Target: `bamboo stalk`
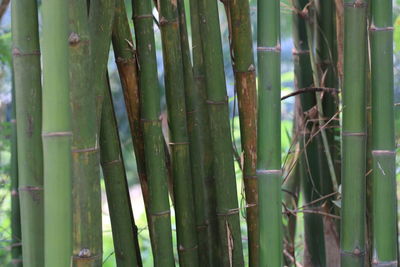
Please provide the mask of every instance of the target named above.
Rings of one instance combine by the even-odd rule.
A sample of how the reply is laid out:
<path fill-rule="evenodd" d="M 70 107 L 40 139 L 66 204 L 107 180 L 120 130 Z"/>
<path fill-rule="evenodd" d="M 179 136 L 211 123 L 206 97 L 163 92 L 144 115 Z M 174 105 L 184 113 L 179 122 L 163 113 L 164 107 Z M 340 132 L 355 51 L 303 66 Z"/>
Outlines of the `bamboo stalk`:
<path fill-rule="evenodd" d="M 257 48 L 259 77 L 258 102 L 258 129 L 257 134 L 258 138 L 257 155 L 257 171 L 259 198 L 259 218 L 260 266 L 282 266 L 282 222 L 281 203 L 282 199 L 281 194 L 281 149 L 280 122 L 281 118 L 280 87 L 280 10 L 279 1 L 275 0 L 258 0 L 257 5 L 258 17 L 258 39 Z"/>
<path fill-rule="evenodd" d="M 104 97 L 104 84 L 106 69 L 107 66 L 113 25 L 113 21 L 115 13 L 115 4 L 116 0 L 99 0 L 89 6 L 89 27 L 91 43 L 90 50 L 91 48 L 91 59 L 92 63 L 91 70 L 92 73 L 91 86 L 95 88 L 96 94 L 96 104 L 97 124 L 98 130 L 100 126 L 102 101 Z"/>
<path fill-rule="evenodd" d="M 132 37 L 125 7 L 123 0 L 116 0 L 115 15 L 112 36 L 112 41 L 113 49 L 124 95 L 125 104 L 127 112 L 135 154 L 137 168 L 146 210 L 148 210 L 148 184 L 145 169 L 145 165 L 143 135 L 143 130 L 140 121 L 140 96 L 138 71 L 134 45 Z"/>
<path fill-rule="evenodd" d="M 229 121 L 229 114 L 223 60 L 221 37 L 220 33 L 217 2 L 210 0 L 200 0 L 198 5 L 201 23 L 200 27 L 204 61 L 206 82 L 208 111 L 209 111 L 211 142 L 213 150 L 213 176 L 215 180 L 216 194 L 216 211 L 218 220 L 219 242 L 219 256 L 220 262 L 219 266 L 242 266 L 244 263 L 241 239 L 237 193 L 234 166 L 230 128 Z"/>
<path fill-rule="evenodd" d="M 366 32 L 366 24 L 367 2 L 358 0 L 357 1 L 347 0 L 344 3 L 344 72 L 343 95 L 343 121 L 342 144 L 343 157 L 342 160 L 342 196 L 341 245 L 341 266 L 345 267 L 350 266 L 364 266 L 365 244 L 365 184 L 366 140 L 365 93 Z"/>
<path fill-rule="evenodd" d="M 42 120 L 42 103 L 40 53 L 39 41 L 37 5 L 36 1 L 27 0 L 13 2 L 12 7 L 12 22 L 13 62 L 16 104 L 17 130 L 18 169 L 18 188 L 20 201 L 21 221 L 22 247 L 24 266 L 44 266 L 44 235 L 43 194 L 43 155 L 41 134 Z"/>
<path fill-rule="evenodd" d="M 69 57 L 70 61 L 69 78 L 72 123 L 72 180 L 73 230 L 73 245 L 72 249 L 73 257 L 73 266 L 86 266 L 101 265 L 102 261 L 102 234 L 101 191 L 99 180 L 100 175 L 99 162 L 99 151 L 97 139 L 97 120 L 96 113 L 92 111 L 96 109 L 96 92 L 90 83 L 91 55 L 89 29 L 89 22 L 87 14 L 87 1 L 69 1 L 69 21 L 70 25 L 69 48 Z"/>
<path fill-rule="evenodd" d="M 392 1 L 378 1 L 374 0 L 372 3 L 372 21 L 369 30 L 371 39 L 372 102 L 372 154 L 373 168 L 372 177 L 373 181 L 372 202 L 373 212 L 372 216 L 373 224 L 373 254 L 372 265 L 376 267 L 385 266 L 398 266 L 397 219 L 396 176 L 394 124 L 393 87 L 393 48 Z"/>
<path fill-rule="evenodd" d="M 72 136 L 69 94 L 68 17 L 68 2 L 60 0 L 42 2 L 43 34 L 43 125 L 42 131 L 43 141 L 45 198 L 44 202 L 45 220 L 45 262 L 43 266 L 71 267 L 72 249 L 72 184 L 71 140 Z"/>
<path fill-rule="evenodd" d="M 150 229 L 153 238 L 152 242 L 154 265 L 163 267 L 174 266 L 174 260 L 172 248 L 172 236 L 168 195 L 167 177 L 167 173 L 165 161 L 165 155 L 160 117 L 160 96 L 157 72 L 157 66 L 155 50 L 155 45 L 153 25 L 152 4 L 150 0 L 144 1 L 134 0 L 132 1 L 134 13 L 133 17 L 136 35 L 138 54 L 138 62 L 140 66 L 139 79 L 141 81 L 140 88 L 140 104 L 141 120 L 143 129 L 146 166 L 146 173 L 148 177 L 149 193 L 149 211 L 152 229 Z"/>
<path fill-rule="evenodd" d="M 170 132 L 170 146 L 173 174 L 173 187 L 177 234 L 177 242 L 180 266 L 198 266 L 199 255 L 198 254 L 198 245 L 195 224 L 194 200 L 192 191 L 193 189 L 190 165 L 189 139 L 187 130 L 186 113 L 184 73 L 181 48 L 178 9 L 177 3 L 170 0 L 161 0 L 159 5 L 161 33 L 163 52 L 165 76 L 166 98 L 168 110 L 168 117 Z"/>
<path fill-rule="evenodd" d="M 213 266 L 218 263 L 218 231 L 217 220 L 215 206 L 216 200 L 215 189 L 215 185 L 212 173 L 212 154 L 210 130 L 209 117 L 206 101 L 207 97 L 203 54 L 200 29 L 200 11 L 198 7 L 199 3 L 197 1 L 190 1 L 190 12 L 192 39 L 193 69 L 193 73 L 186 70 L 191 66 L 190 61 L 190 53 L 188 41 L 188 37 L 181 37 L 183 51 L 184 69 L 187 73 L 184 77 L 193 76 L 185 84 L 189 141 L 190 139 L 190 153 L 192 176 L 193 180 L 196 216 L 197 231 L 200 258 L 199 266 Z M 184 10 L 183 1 L 179 1 L 178 6 L 180 10 Z M 181 25 L 181 35 L 187 35 L 186 29 Z M 181 14 L 180 21 L 184 19 Z M 190 84 L 193 78 L 194 83 Z"/>
<path fill-rule="evenodd" d="M 14 79 L 13 77 L 12 92 L 12 102 L 11 125 L 12 129 L 11 142 L 11 165 L 10 169 L 11 191 L 11 232 L 12 236 L 11 251 L 11 262 L 13 266 L 22 266 L 22 254 L 21 231 L 20 204 L 19 196 L 18 191 L 18 161 L 17 136 L 16 113 L 16 103 L 15 88 Z"/>
<path fill-rule="evenodd" d="M 119 266 L 142 266 L 137 233 L 137 228 L 134 220 L 129 193 L 125 168 L 121 149 L 117 123 L 113 106 L 111 94 L 108 79 L 105 83 L 105 98 L 103 103 L 100 136 L 101 163 L 103 171 L 108 204 L 109 208 L 113 239 L 117 264 Z"/>
<path fill-rule="evenodd" d="M 238 97 L 239 116 L 240 122 L 241 141 L 243 153 L 243 177 L 245 189 L 246 201 L 248 207 L 246 211 L 249 251 L 249 266 L 259 266 L 259 240 L 258 203 L 258 186 L 256 173 L 257 155 L 257 126 L 256 122 L 257 104 L 256 79 L 252 41 L 249 0 L 241 0 L 239 1 L 227 1 L 229 12 L 228 19 L 231 26 L 231 34 L 232 65 L 235 77 L 235 87 Z"/>

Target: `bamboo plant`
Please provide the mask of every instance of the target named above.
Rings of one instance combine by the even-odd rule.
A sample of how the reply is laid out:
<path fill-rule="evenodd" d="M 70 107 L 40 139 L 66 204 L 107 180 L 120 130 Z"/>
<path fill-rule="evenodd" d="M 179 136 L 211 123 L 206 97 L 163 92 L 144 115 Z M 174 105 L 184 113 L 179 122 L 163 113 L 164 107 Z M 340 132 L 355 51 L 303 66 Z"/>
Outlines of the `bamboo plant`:
<path fill-rule="evenodd" d="M 229 122 L 229 115 L 223 59 L 221 39 L 219 23 L 217 2 L 210 0 L 200 0 L 198 5 L 201 23 L 200 28 L 203 52 L 205 71 L 207 94 L 207 101 L 209 114 L 211 141 L 213 152 L 213 176 L 215 180 L 216 196 L 216 210 L 218 222 L 219 246 L 219 257 L 220 261 L 219 266 L 242 266 L 244 263 L 241 239 L 237 194 L 234 165 L 230 127 Z"/>
<path fill-rule="evenodd" d="M 257 208 L 258 197 L 256 169 L 257 159 L 256 155 L 257 139 L 256 115 L 257 109 L 256 75 L 252 45 L 252 40 L 249 1 L 243 0 L 241 1 L 228 1 L 229 10 L 228 20 L 230 24 L 231 36 L 232 63 L 235 79 L 235 88 L 238 98 L 241 140 L 243 151 L 243 162 L 242 166 L 245 189 L 247 210 L 246 212 L 249 252 L 249 266 L 259 266 L 259 235 L 258 206 Z"/>
<path fill-rule="evenodd" d="M 372 204 L 373 210 L 372 217 L 373 237 L 372 264 L 377 267 L 384 266 L 398 266 L 397 221 L 396 174 L 395 151 L 393 91 L 394 86 L 393 79 L 393 37 L 392 14 L 392 1 L 377 1 L 375 0 L 371 2 L 372 20 L 369 30 L 370 32 L 372 84 L 372 160 L 373 168 L 372 177 L 373 181 L 372 198 Z"/>
<path fill-rule="evenodd" d="M 137 228 L 135 224 L 130 199 L 124 162 L 123 160 L 118 131 L 118 127 L 113 106 L 109 82 L 105 81 L 105 88 L 100 131 L 100 154 L 101 162 L 104 178 L 111 223 L 115 254 L 118 266 L 142 266 L 137 235 Z"/>
<path fill-rule="evenodd" d="M 11 261 L 14 266 L 22 266 L 22 254 L 21 231 L 20 202 L 19 198 L 18 187 L 18 166 L 17 137 L 16 114 L 16 107 L 15 86 L 13 81 L 12 90 L 12 103 L 11 126 L 12 131 L 11 136 L 11 157 L 10 162 L 11 196 L 11 233 L 12 237 L 11 250 Z"/>
<path fill-rule="evenodd" d="M 141 70 L 139 73 L 140 87 L 140 105 L 141 119 L 143 130 L 145 155 L 146 161 L 146 172 L 148 180 L 149 198 L 149 211 L 152 228 L 150 230 L 152 233 L 152 247 L 153 251 L 154 265 L 163 267 L 174 266 L 174 260 L 172 246 L 172 236 L 169 204 L 168 197 L 167 174 L 165 159 L 165 155 L 160 117 L 160 89 L 158 83 L 154 33 L 153 26 L 152 3 L 150 0 L 145 1 L 133 0 L 132 3 L 134 12 L 133 16 L 136 36 L 138 55 L 138 60 Z"/>
<path fill-rule="evenodd" d="M 18 169 L 18 189 L 20 201 L 21 221 L 22 247 L 24 266 L 44 266 L 44 235 L 43 194 L 43 156 L 41 132 L 42 122 L 42 99 L 40 55 L 37 5 L 36 1 L 26 0 L 12 3 L 12 25 L 13 65 L 16 103 L 17 131 Z"/>
<path fill-rule="evenodd" d="M 161 0 L 159 6 L 161 35 L 163 52 L 165 76 L 166 97 L 168 113 L 168 119 L 170 131 L 170 145 L 173 173 L 173 187 L 177 234 L 177 242 L 179 257 L 180 266 L 197 266 L 199 258 L 197 236 L 195 226 L 195 217 L 193 192 L 190 164 L 189 139 L 187 130 L 184 73 L 181 49 L 178 10 L 178 6 L 169 0 Z"/>
<path fill-rule="evenodd" d="M 42 130 L 43 142 L 44 176 L 44 184 L 45 194 L 44 203 L 45 223 L 44 227 L 45 231 L 45 262 L 42 266 L 49 266 L 70 267 L 72 251 L 72 184 L 71 139 L 72 135 L 69 93 L 69 72 L 68 39 L 69 35 L 68 24 L 68 2 L 59 0 L 47 1 L 42 3 L 43 56 L 43 126 Z M 85 249 L 81 254 L 86 254 Z"/>
<path fill-rule="evenodd" d="M 181 28 L 181 38 L 184 68 L 186 72 L 185 76 L 187 80 L 185 84 L 188 129 L 190 144 L 190 156 L 194 193 L 196 216 L 197 233 L 199 245 L 199 254 L 202 255 L 199 260 L 199 266 L 214 266 L 218 263 L 217 252 L 218 245 L 217 228 L 217 220 L 215 210 L 215 185 L 212 173 L 212 154 L 209 118 L 206 101 L 207 97 L 203 54 L 200 29 L 200 18 L 199 1 L 190 1 L 190 12 L 192 40 L 193 68 L 191 68 L 190 55 L 187 32 L 183 22 L 187 18 L 182 15 L 185 9 L 183 1 L 179 0 L 178 5 L 180 14 Z"/>
<path fill-rule="evenodd" d="M 258 0 L 257 5 L 258 35 L 257 46 L 259 81 L 258 95 L 257 156 L 257 170 L 259 201 L 259 243 L 260 241 L 259 262 L 260 266 L 282 266 L 282 232 L 281 195 L 281 149 L 280 122 L 281 118 L 280 111 L 280 50 L 280 8 L 279 1 L 275 0 Z"/>
<path fill-rule="evenodd" d="M 366 25 L 367 1 L 358 1 L 344 0 L 344 68 L 343 99 L 342 166 L 342 185 L 341 230 L 341 267 L 354 266 L 365 266 L 364 258 L 365 250 L 365 178 L 366 146 L 365 87 L 366 37 Z"/>
<path fill-rule="evenodd" d="M 91 63 L 89 21 L 87 14 L 87 1 L 69 1 L 69 20 L 70 26 L 69 49 L 70 68 L 69 70 L 70 84 L 71 115 L 74 119 L 72 121 L 72 175 L 73 217 L 73 266 L 86 266 L 101 265 L 102 259 L 101 190 L 99 180 L 100 175 L 99 162 L 99 150 L 97 136 L 97 121 L 96 113 L 92 111 L 96 109 L 96 92 L 90 83 L 90 75 L 87 71 L 91 69 Z"/>

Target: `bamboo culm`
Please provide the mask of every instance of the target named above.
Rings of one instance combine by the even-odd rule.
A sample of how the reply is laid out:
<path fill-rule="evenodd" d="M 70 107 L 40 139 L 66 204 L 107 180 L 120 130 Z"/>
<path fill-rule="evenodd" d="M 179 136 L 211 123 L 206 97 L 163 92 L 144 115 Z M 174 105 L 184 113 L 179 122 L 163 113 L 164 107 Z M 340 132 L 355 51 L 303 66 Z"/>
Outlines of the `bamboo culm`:
<path fill-rule="evenodd" d="M 212 152 L 210 131 L 209 116 L 206 102 L 207 98 L 203 52 L 201 40 L 200 25 L 201 10 L 199 8 L 199 0 L 190 1 L 190 12 L 192 39 L 193 69 L 192 77 L 195 84 L 191 84 L 191 78 L 189 77 L 189 82 L 185 82 L 188 129 L 190 144 L 190 154 L 192 175 L 194 190 L 198 243 L 199 241 L 200 266 L 215 266 L 218 262 L 218 246 L 217 219 L 215 209 L 216 202 L 215 185 L 212 173 Z M 190 54 L 188 40 L 187 36 L 181 38 L 185 71 L 190 67 Z M 183 1 L 179 1 L 178 6 L 180 10 L 184 10 Z M 181 26 L 181 36 L 187 34 L 183 30 Z M 191 76 L 190 70 L 188 73 L 184 76 Z M 181 22 L 184 18 L 180 14 Z"/>
<path fill-rule="evenodd" d="M 92 111 L 96 109 L 96 92 L 90 82 L 90 73 L 86 72 L 91 69 L 91 57 L 89 25 L 89 20 L 87 14 L 87 1 L 75 1 L 73 0 L 69 2 L 69 21 L 70 25 L 69 44 L 69 52 L 70 66 L 69 70 L 70 84 L 70 94 L 72 122 L 72 163 L 73 229 L 73 246 L 72 250 L 73 260 L 73 266 L 86 266 L 101 265 L 102 261 L 102 231 L 101 190 L 99 180 L 100 175 L 99 162 L 99 149 L 97 139 L 97 134 L 96 113 Z"/>
<path fill-rule="evenodd" d="M 178 6 L 169 0 L 161 0 L 159 8 L 160 16 L 160 23 L 164 63 L 166 95 L 170 133 L 170 146 L 173 174 L 173 183 L 174 203 L 176 216 L 177 242 L 180 266 L 198 266 L 198 245 L 195 224 L 195 216 L 193 190 L 190 165 L 189 139 L 187 129 L 185 94 L 184 72 L 181 48 L 178 10 Z"/>
<path fill-rule="evenodd" d="M 43 62 L 43 126 L 42 130 L 43 142 L 44 176 L 44 190 L 45 236 L 45 262 L 43 266 L 71 267 L 72 243 L 72 173 L 71 146 L 72 133 L 69 88 L 68 17 L 68 2 L 60 0 L 42 2 L 43 34 L 43 50 L 42 54 Z"/>
<path fill-rule="evenodd" d="M 16 101 L 14 80 L 13 78 L 12 93 L 12 102 L 11 125 L 12 132 L 11 139 L 11 168 L 10 172 L 11 186 L 11 233 L 12 237 L 11 252 L 11 262 L 13 266 L 18 267 L 22 266 L 22 251 L 21 226 L 20 207 L 20 203 L 18 189 L 18 165 L 17 136 L 16 113 Z"/>
<path fill-rule="evenodd" d="M 258 17 L 258 37 L 257 44 L 258 66 L 259 77 L 258 100 L 257 151 L 257 172 L 259 199 L 259 243 L 260 241 L 259 262 L 260 266 L 274 267 L 278 266 L 282 266 L 282 251 L 283 243 L 282 239 L 281 186 L 281 148 L 280 123 L 281 119 L 280 84 L 280 57 L 281 53 L 280 40 L 280 8 L 279 1 L 275 0 L 258 0 L 257 5 Z"/>
<path fill-rule="evenodd" d="M 393 77 L 393 48 L 392 1 L 387 0 L 383 1 L 377 1 L 375 0 L 371 1 L 372 21 L 369 29 L 370 35 L 371 54 L 372 102 L 372 166 L 373 170 L 372 175 L 372 224 L 373 228 L 372 261 L 372 266 L 376 267 L 387 266 L 393 267 L 398 266 L 397 220 L 396 176 L 394 122 L 393 91 L 394 86 Z"/>
<path fill-rule="evenodd" d="M 118 266 L 142 266 L 139 248 L 137 228 L 134 220 L 130 198 L 124 162 L 121 149 L 117 122 L 113 105 L 111 93 L 108 80 L 104 82 L 105 88 L 100 131 L 100 152 L 101 164 L 103 172 L 108 205 L 109 209 L 116 260 Z"/>
<path fill-rule="evenodd" d="M 232 65 L 235 77 L 235 89 L 238 96 L 241 142 L 243 150 L 243 162 L 242 166 L 247 208 L 246 212 L 248 240 L 249 248 L 249 266 L 255 267 L 259 265 L 259 232 L 258 209 L 258 186 L 256 173 L 257 155 L 257 123 L 256 125 L 257 109 L 256 74 L 255 69 L 252 41 L 249 1 L 245 0 L 239 1 L 227 1 L 229 8 L 228 17 L 231 27 L 231 35 Z"/>
<path fill-rule="evenodd" d="M 236 182 L 229 118 L 228 99 L 226 89 L 226 84 L 223 61 L 222 47 L 217 2 L 210 0 L 199 0 L 198 5 L 200 17 L 200 28 L 203 52 L 205 71 L 207 94 L 207 101 L 209 114 L 211 141 L 213 152 L 213 178 L 215 179 L 216 197 L 216 210 L 218 222 L 219 248 L 219 262 L 218 266 L 243 266 L 244 262 L 242 248 Z"/>
<path fill-rule="evenodd" d="M 41 133 L 42 125 L 42 102 L 41 69 L 38 24 L 38 10 L 36 1 L 28 0 L 17 1 L 12 3 L 12 44 L 14 80 L 15 88 L 17 128 L 18 182 L 18 190 L 20 202 L 21 229 L 23 262 L 24 266 L 44 266 L 44 222 L 43 199 L 43 154 Z"/>
<path fill-rule="evenodd" d="M 365 176 L 366 172 L 365 168 L 366 160 L 366 119 L 365 112 L 366 108 L 365 79 L 366 45 L 367 47 L 366 29 L 367 1 L 360 1 L 344 0 L 344 70 L 343 97 L 342 166 L 342 181 L 341 236 L 340 244 L 341 248 L 341 267 L 348 267 L 365 266 L 365 202 L 366 204 L 365 191 L 366 183 Z"/>
<path fill-rule="evenodd" d="M 146 163 L 146 172 L 148 180 L 149 198 L 149 216 L 151 221 L 152 251 L 153 249 L 154 266 L 159 267 L 175 266 L 172 245 L 172 236 L 169 201 L 168 197 L 167 172 L 165 158 L 164 142 L 162 133 L 160 117 L 160 94 L 157 73 L 157 64 L 155 50 L 155 45 L 152 10 L 152 1 L 134 0 L 132 2 L 134 12 L 133 16 L 138 54 L 138 62 L 141 69 L 139 73 L 140 87 L 140 109 L 144 140 L 144 144 Z"/>

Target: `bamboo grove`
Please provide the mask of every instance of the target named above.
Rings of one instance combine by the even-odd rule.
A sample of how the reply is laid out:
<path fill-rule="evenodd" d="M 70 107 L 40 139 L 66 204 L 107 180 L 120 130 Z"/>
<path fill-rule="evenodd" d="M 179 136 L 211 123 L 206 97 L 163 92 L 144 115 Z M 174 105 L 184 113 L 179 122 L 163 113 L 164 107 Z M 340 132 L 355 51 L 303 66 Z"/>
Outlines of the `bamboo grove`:
<path fill-rule="evenodd" d="M 13 125 L 11 143 L 11 255 L 13 266 L 63 267 L 102 266 L 105 256 L 103 252 L 102 191 L 104 186 L 110 217 L 116 266 L 144 266 L 143 250 L 133 212 L 126 170 L 112 90 L 109 65 L 115 63 L 122 91 L 134 154 L 136 168 L 144 204 L 154 266 L 234 266 L 269 267 L 292 266 L 330 267 L 399 266 L 398 256 L 393 56 L 393 0 L 256 0 L 257 12 L 251 11 L 249 0 L 135 0 L 131 2 L 122 0 L 13 0 L 11 4 L 13 72 Z M 281 93 L 281 13 L 284 8 L 292 14 L 294 89 L 288 96 Z M 294 102 L 290 150 L 282 152 L 281 103 L 289 100 Z M 228 96 L 224 42 L 230 42 L 229 62 L 234 78 L 234 101 Z M 237 108 L 241 140 L 236 144 L 233 135 L 232 114 Z M 220 21 L 222 17 L 228 22 L 228 38 L 222 37 Z M 162 48 L 162 84 L 159 80 L 158 42 Z M 162 107 L 164 89 L 167 117 L 165 124 Z M 238 184 L 244 185 L 243 205 Z M 109 62 L 109 53 L 114 53 L 115 62 Z"/>

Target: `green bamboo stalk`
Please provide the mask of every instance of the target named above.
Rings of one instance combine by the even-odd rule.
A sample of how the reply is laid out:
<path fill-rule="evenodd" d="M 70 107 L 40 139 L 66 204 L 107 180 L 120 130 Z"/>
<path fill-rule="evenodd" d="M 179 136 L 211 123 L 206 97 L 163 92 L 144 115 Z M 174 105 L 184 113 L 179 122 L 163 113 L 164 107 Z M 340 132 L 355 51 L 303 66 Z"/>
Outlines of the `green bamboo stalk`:
<path fill-rule="evenodd" d="M 87 1 L 69 1 L 69 21 L 70 25 L 69 48 L 70 70 L 69 68 L 70 86 L 70 94 L 72 122 L 72 167 L 73 245 L 72 249 L 73 261 L 73 266 L 86 266 L 101 265 L 102 261 L 102 235 L 101 190 L 99 180 L 100 175 L 99 162 L 99 151 L 97 139 L 97 120 L 96 113 L 92 111 L 96 109 L 96 92 L 90 84 L 91 74 L 88 70 L 90 70 L 91 63 L 89 21 L 87 14 Z"/>
<path fill-rule="evenodd" d="M 366 25 L 367 1 L 358 1 L 344 0 L 344 72 L 343 95 L 343 121 L 342 144 L 343 157 L 342 160 L 342 177 L 341 244 L 341 267 L 353 266 L 364 266 L 365 250 L 365 179 L 366 145 L 365 86 L 366 38 Z"/>
<path fill-rule="evenodd" d="M 113 25 L 113 21 L 115 13 L 115 4 L 116 0 L 99 0 L 89 6 L 89 28 L 91 44 L 90 48 L 91 50 L 91 59 L 92 63 L 91 68 L 91 76 L 92 78 L 90 82 L 95 89 L 96 93 L 96 104 L 97 124 L 98 130 L 100 126 L 101 114 L 101 109 L 104 96 L 104 83 L 109 53 Z"/>
<path fill-rule="evenodd" d="M 152 4 L 150 0 L 145 1 L 141 0 L 133 0 L 132 3 L 134 12 L 133 16 L 137 43 L 138 55 L 138 61 L 140 68 L 139 76 L 140 84 L 140 108 L 144 139 L 144 143 L 146 163 L 146 173 L 148 177 L 149 193 L 149 211 L 151 222 L 152 242 L 154 265 L 165 267 L 174 266 L 174 260 L 172 246 L 172 236 L 168 196 L 167 175 L 165 160 L 165 155 L 160 117 L 160 90 L 158 82 L 153 23 Z"/>
<path fill-rule="evenodd" d="M 231 47 L 233 58 L 232 62 L 235 78 L 235 87 L 238 97 L 239 116 L 240 122 L 241 141 L 243 153 L 243 166 L 242 166 L 247 208 L 246 214 L 249 250 L 249 266 L 259 266 L 259 240 L 258 203 L 258 186 L 256 173 L 257 155 L 257 130 L 256 119 L 257 105 L 256 76 L 252 43 L 249 0 L 241 0 L 239 1 L 226 1 L 229 7 L 228 18 L 231 27 Z"/>
<path fill-rule="evenodd" d="M 241 238 L 237 194 L 234 166 L 231 135 L 229 121 L 229 115 L 223 59 L 221 39 L 219 23 L 217 2 L 212 0 L 200 0 L 198 5 L 201 23 L 200 28 L 203 52 L 205 71 L 207 94 L 207 101 L 209 114 L 210 126 L 211 142 L 213 150 L 213 176 L 215 180 L 216 196 L 216 210 L 218 222 L 219 244 L 219 256 L 220 262 L 219 266 L 244 266 Z"/>
<path fill-rule="evenodd" d="M 373 170 L 372 177 L 373 181 L 372 202 L 373 212 L 372 216 L 373 224 L 373 240 L 372 265 L 376 267 L 385 266 L 398 266 L 397 221 L 397 215 L 395 151 L 393 91 L 393 48 L 392 1 L 379 1 L 373 0 L 371 9 L 372 13 L 372 19 L 370 29 L 372 89 L 372 152 Z"/>
<path fill-rule="evenodd" d="M 258 59 L 259 83 L 258 96 L 258 125 L 257 170 L 259 197 L 260 266 L 282 266 L 282 238 L 281 189 L 281 149 L 280 122 L 281 118 L 280 87 L 280 10 L 279 0 L 258 0 L 257 4 L 258 16 L 258 45 L 257 49 Z"/>
<path fill-rule="evenodd" d="M 44 200 L 45 222 L 45 261 L 44 266 L 70 267 L 72 262 L 72 180 L 71 140 L 72 133 L 70 109 L 69 88 L 68 17 L 68 2 L 60 0 L 46 1 L 42 3 L 43 33 L 43 123 L 42 133 L 43 139 L 45 202 Z"/>
<path fill-rule="evenodd" d="M 11 251 L 11 262 L 13 266 L 22 266 L 22 254 L 21 231 L 20 204 L 19 196 L 18 191 L 18 165 L 17 136 L 16 113 L 16 99 L 15 92 L 14 75 L 13 71 L 12 98 L 12 102 L 11 125 L 12 129 L 11 142 L 11 166 L 10 170 L 11 190 L 11 232 L 12 236 Z"/>
<path fill-rule="evenodd" d="M 209 118 L 206 101 L 207 97 L 205 78 L 205 73 L 200 28 L 200 11 L 198 7 L 198 0 L 190 2 L 190 12 L 192 39 L 193 69 L 193 78 L 189 77 L 189 82 L 185 82 L 188 128 L 190 144 L 190 153 L 192 174 L 194 189 L 197 231 L 199 246 L 200 262 L 200 266 L 215 266 L 218 262 L 218 232 L 217 219 L 215 211 L 216 196 L 215 193 L 215 185 L 212 173 L 212 153 Z M 190 53 L 187 37 L 181 37 L 182 41 L 184 70 L 187 71 L 190 65 Z M 182 25 L 181 30 L 181 35 L 187 35 Z M 185 6 L 177 4 L 181 11 Z M 190 84 L 191 80 L 194 79 L 194 85 Z M 191 74 L 190 70 L 185 77 Z M 182 22 L 183 18 L 181 15 L 180 19 Z"/>
<path fill-rule="evenodd" d="M 15 84 L 17 127 L 18 167 L 18 182 L 20 202 L 22 243 L 23 262 L 24 266 L 44 266 L 44 243 L 43 190 L 43 156 L 41 132 L 42 122 L 42 109 L 40 51 L 39 42 L 37 5 L 36 1 L 28 0 L 21 0 L 12 4 L 12 29 L 14 80 Z"/>
<path fill-rule="evenodd" d="M 319 154 L 320 139 L 320 135 L 316 136 L 312 139 L 310 139 L 313 133 L 314 123 L 309 120 L 316 118 L 311 111 L 316 105 L 316 97 L 314 92 L 309 92 L 300 95 L 300 115 L 298 123 L 300 150 L 302 152 L 299 159 L 299 164 L 301 180 L 301 185 L 304 203 L 308 203 L 320 197 L 321 185 L 320 187 L 321 167 L 321 157 L 325 156 Z M 308 3 L 308 0 L 298 0 L 293 2 L 296 10 L 293 15 L 293 37 L 295 49 L 293 54 L 294 58 L 294 68 L 296 89 L 306 88 L 313 85 L 313 74 L 307 30 L 307 23 L 310 23 L 304 13 L 300 13 Z M 308 213 L 304 215 L 304 226 L 305 246 L 307 250 L 305 253 L 305 262 L 312 266 L 325 266 L 325 250 L 323 221 L 320 215 Z M 312 208 L 319 208 L 319 203 L 310 207 Z"/>
<path fill-rule="evenodd" d="M 109 82 L 105 80 L 105 98 L 103 103 L 100 136 L 100 140 L 101 162 L 104 178 L 111 223 L 117 266 L 142 266 L 137 235 L 137 229 L 134 219 L 130 199 L 124 162 L 123 160 L 118 131 L 118 127 L 113 106 L 111 92 L 109 86 Z"/>
<path fill-rule="evenodd" d="M 170 131 L 170 146 L 173 174 L 173 187 L 177 234 L 177 242 L 180 266 L 198 266 L 199 255 L 198 254 L 198 245 L 195 224 L 195 216 L 192 179 L 190 165 L 189 139 L 187 130 L 186 113 L 184 73 L 181 48 L 178 9 L 177 3 L 172 0 L 161 0 L 159 5 L 161 34 L 163 51 L 165 77 L 166 97 L 168 112 L 168 119 Z"/>
<path fill-rule="evenodd" d="M 125 104 L 127 112 L 135 154 L 137 168 L 146 210 L 148 210 L 148 183 L 145 170 L 145 166 L 143 132 L 140 121 L 140 98 L 137 62 L 134 45 L 131 33 L 124 2 L 123 0 L 116 0 L 114 24 L 112 34 L 112 44 L 121 83 L 124 95 Z"/>

